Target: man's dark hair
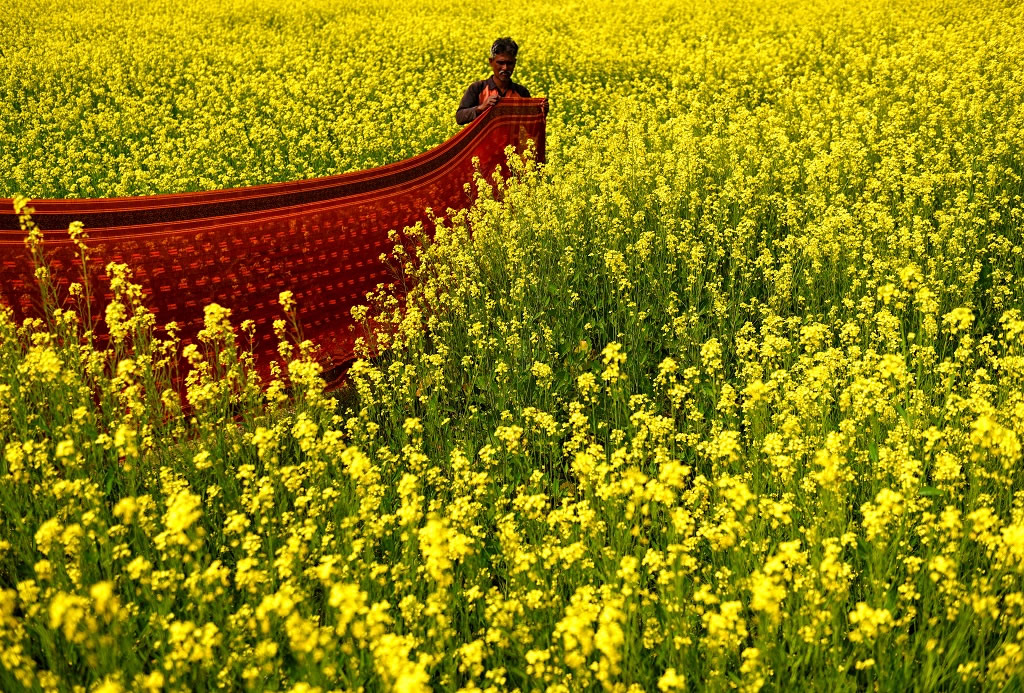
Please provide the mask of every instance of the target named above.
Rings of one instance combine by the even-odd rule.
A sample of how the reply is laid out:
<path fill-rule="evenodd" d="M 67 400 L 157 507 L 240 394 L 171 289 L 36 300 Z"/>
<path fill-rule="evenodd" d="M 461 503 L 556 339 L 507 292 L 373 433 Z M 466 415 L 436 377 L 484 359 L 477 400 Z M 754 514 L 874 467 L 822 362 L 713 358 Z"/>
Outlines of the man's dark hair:
<path fill-rule="evenodd" d="M 500 54 L 506 54 L 510 55 L 514 58 L 516 57 L 519 49 L 518 44 L 510 37 L 503 37 L 495 40 L 490 49 L 489 57 L 492 58 Z"/>

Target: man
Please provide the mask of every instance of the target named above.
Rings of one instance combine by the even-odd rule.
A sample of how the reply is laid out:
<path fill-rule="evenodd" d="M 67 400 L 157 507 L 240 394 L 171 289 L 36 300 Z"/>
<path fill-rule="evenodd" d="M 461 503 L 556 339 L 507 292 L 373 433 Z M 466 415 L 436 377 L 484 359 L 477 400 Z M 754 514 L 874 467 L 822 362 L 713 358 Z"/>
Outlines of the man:
<path fill-rule="evenodd" d="M 501 99 L 516 98 L 530 98 L 530 92 L 521 85 L 514 83 L 511 79 L 516 63 L 518 45 L 511 37 L 498 38 L 492 45 L 489 54 L 489 64 L 494 74 L 487 79 L 475 82 L 468 87 L 456 113 L 456 122 L 461 125 L 467 124 Z"/>

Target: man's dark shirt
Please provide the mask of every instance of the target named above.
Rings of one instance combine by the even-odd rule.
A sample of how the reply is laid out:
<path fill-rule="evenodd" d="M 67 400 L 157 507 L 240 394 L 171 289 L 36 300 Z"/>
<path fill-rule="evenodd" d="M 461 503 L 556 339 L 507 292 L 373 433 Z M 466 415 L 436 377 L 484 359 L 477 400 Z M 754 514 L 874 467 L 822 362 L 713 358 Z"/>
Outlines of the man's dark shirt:
<path fill-rule="evenodd" d="M 503 98 L 507 95 L 514 95 L 524 98 L 530 98 L 530 92 L 520 84 L 512 83 L 504 92 L 497 87 L 492 77 L 472 83 L 466 91 L 458 107 L 456 114 L 456 122 L 461 125 L 469 124 L 476 116 L 475 109 L 481 102 L 481 94 L 486 90 L 497 93 Z"/>

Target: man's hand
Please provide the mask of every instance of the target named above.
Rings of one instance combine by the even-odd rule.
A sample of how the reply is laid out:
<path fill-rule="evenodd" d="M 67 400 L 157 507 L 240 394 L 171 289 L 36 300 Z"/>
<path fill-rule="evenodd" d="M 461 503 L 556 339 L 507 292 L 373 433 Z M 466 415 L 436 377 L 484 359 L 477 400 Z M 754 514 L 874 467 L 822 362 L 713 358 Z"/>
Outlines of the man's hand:
<path fill-rule="evenodd" d="M 500 99 L 499 95 L 491 95 L 483 104 L 476 106 L 476 111 L 478 115 L 488 108 L 495 105 Z"/>

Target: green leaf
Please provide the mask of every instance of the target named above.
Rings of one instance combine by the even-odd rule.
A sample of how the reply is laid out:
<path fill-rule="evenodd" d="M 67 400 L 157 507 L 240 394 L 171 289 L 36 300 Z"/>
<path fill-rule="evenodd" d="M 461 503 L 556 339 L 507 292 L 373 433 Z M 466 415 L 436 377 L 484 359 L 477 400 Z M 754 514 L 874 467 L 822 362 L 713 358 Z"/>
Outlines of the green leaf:
<path fill-rule="evenodd" d="M 906 408 L 898 403 L 894 402 L 893 405 L 894 407 L 906 423 L 910 424 L 909 416 L 907 412 Z"/>

